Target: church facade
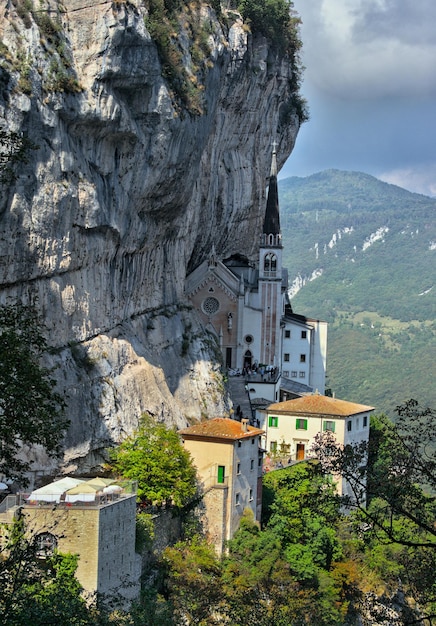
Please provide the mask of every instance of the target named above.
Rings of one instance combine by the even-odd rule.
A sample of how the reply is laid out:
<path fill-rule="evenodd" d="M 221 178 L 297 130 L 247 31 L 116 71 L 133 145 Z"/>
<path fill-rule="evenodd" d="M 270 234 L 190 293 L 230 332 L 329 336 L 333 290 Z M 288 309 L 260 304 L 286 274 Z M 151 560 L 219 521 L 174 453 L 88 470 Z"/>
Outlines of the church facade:
<path fill-rule="evenodd" d="M 279 212 L 276 153 L 274 148 L 263 228 L 260 238 L 258 257 L 254 262 L 237 253 L 227 259 L 219 259 L 213 249 L 209 257 L 186 278 L 185 292 L 191 303 L 198 312 L 207 330 L 215 335 L 221 349 L 224 364 L 230 370 L 239 370 L 249 376 L 251 394 L 273 402 L 294 397 L 317 390 L 324 394 L 325 379 L 327 332 L 327 322 L 307 318 L 293 313 L 288 296 L 288 274 L 282 263 L 283 251 Z"/>

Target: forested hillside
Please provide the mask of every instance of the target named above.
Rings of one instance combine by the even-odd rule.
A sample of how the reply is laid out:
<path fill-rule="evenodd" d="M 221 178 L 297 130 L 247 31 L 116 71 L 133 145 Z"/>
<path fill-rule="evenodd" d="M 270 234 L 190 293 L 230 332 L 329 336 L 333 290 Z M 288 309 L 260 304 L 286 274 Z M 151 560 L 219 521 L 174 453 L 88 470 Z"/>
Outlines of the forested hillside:
<path fill-rule="evenodd" d="M 297 312 L 329 321 L 327 383 L 338 397 L 375 405 L 376 409 L 391 413 L 394 407 L 410 397 L 418 398 L 423 404 L 434 406 L 436 402 L 432 373 L 434 368 L 436 291 L 435 282 L 436 229 L 435 222 L 436 199 L 412 193 L 363 173 L 329 170 L 304 178 L 293 177 L 281 180 L 279 185 L 284 245 L 284 263 L 289 269 L 293 309 Z"/>

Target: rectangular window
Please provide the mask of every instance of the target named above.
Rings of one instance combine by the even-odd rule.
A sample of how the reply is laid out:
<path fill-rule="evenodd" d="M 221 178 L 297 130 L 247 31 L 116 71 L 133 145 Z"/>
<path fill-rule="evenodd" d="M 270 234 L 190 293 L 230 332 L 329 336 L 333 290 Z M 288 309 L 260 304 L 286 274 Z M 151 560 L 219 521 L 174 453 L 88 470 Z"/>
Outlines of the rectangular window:
<path fill-rule="evenodd" d="M 236 493 L 235 498 L 235 505 L 239 506 L 238 505 L 240 504 L 240 494 L 238 493 Z"/>
<path fill-rule="evenodd" d="M 284 370 L 282 373 L 284 378 L 289 378 L 289 370 Z"/>
<path fill-rule="evenodd" d="M 285 338 L 290 338 L 291 336 L 291 330 L 287 330 L 289 329 L 285 330 Z"/>
<path fill-rule="evenodd" d="M 288 353 L 284 353 L 284 360 L 285 362 L 289 362 L 290 360 L 290 354 Z"/>
<path fill-rule="evenodd" d="M 365 415 L 363 418 L 363 427 L 367 427 L 368 421 L 368 417 Z"/>
<path fill-rule="evenodd" d="M 303 330 L 302 332 L 301 330 L 301 337 L 302 339 L 306 339 L 307 337 L 307 331 Z"/>
<path fill-rule="evenodd" d="M 278 427 L 278 417 L 276 416 L 269 416 L 269 427 Z"/>
<path fill-rule="evenodd" d="M 271 453 L 275 453 L 277 450 L 277 441 L 271 441 L 270 444 L 270 451 Z"/>
<path fill-rule="evenodd" d="M 238 447 L 239 449 L 242 445 L 242 444 L 241 440 L 238 440 Z"/>
<path fill-rule="evenodd" d="M 327 420 L 328 421 L 324 421 L 323 426 L 323 430 L 326 431 L 335 432 L 335 423 L 336 422 Z"/>
<path fill-rule="evenodd" d="M 249 501 L 253 501 L 253 489 L 250 488 L 249 493 Z"/>
<path fill-rule="evenodd" d="M 300 371 L 299 374 L 299 378 L 305 378 L 305 373 L 304 371 Z"/>
<path fill-rule="evenodd" d="M 291 376 L 292 378 L 296 378 L 298 374 L 297 371 L 291 371 Z"/>
<path fill-rule="evenodd" d="M 306 361 L 306 354 L 300 354 L 300 361 L 301 363 L 305 363 Z"/>
<path fill-rule="evenodd" d="M 241 468 L 241 464 L 239 463 L 237 463 L 237 473 L 238 475 L 242 472 L 240 470 Z"/>
<path fill-rule="evenodd" d="M 258 467 L 261 467 L 262 465 L 263 457 L 261 456 L 259 456 L 258 461 Z"/>
<path fill-rule="evenodd" d="M 251 441 L 253 446 L 255 443 L 255 438 L 251 438 L 253 439 Z"/>
<path fill-rule="evenodd" d="M 296 420 L 296 429 L 301 430 L 307 430 L 308 426 L 308 419 L 298 418 Z"/>
<path fill-rule="evenodd" d="M 347 422 L 347 430 L 349 433 L 352 429 L 352 424 L 351 420 Z"/>
<path fill-rule="evenodd" d="M 218 469 L 218 475 L 217 480 L 220 484 L 224 483 L 225 479 L 225 466 L 220 466 L 219 464 Z"/>
<path fill-rule="evenodd" d="M 251 459 L 250 464 L 250 469 L 253 470 L 254 468 L 254 459 Z"/>

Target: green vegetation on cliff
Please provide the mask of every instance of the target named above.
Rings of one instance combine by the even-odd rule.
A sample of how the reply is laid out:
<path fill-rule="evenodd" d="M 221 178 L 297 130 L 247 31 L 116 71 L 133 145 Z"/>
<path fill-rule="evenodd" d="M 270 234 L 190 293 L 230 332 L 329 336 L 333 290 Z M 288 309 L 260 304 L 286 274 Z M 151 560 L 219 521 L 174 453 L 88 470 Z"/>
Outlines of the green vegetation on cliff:
<path fill-rule="evenodd" d="M 148 0 L 146 4 L 148 11 L 145 24 L 156 44 L 161 62 L 163 75 L 171 86 L 175 97 L 191 114 L 200 115 L 205 111 L 205 80 L 214 63 L 210 55 L 209 37 L 213 36 L 213 25 L 208 16 L 200 11 L 202 5 L 211 6 L 222 27 L 227 30 L 240 15 L 253 35 L 259 34 L 266 37 L 275 51 L 282 55 L 287 55 L 293 67 L 292 80 L 293 99 L 290 104 L 297 114 L 301 123 L 308 119 L 306 103 L 299 93 L 302 74 L 302 67 L 299 54 L 302 44 L 299 35 L 300 19 L 293 10 L 293 3 L 289 0 L 242 0 L 238 2 L 230 2 L 224 11 L 219 0 L 189 2 L 185 0 Z"/>

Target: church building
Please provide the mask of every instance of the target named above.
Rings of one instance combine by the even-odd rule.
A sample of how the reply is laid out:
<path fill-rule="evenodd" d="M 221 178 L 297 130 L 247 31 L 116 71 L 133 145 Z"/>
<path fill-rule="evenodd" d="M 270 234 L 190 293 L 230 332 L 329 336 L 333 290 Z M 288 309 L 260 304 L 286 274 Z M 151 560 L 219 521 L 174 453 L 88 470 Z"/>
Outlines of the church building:
<path fill-rule="evenodd" d="M 252 261 L 237 253 L 226 259 L 219 259 L 213 248 L 208 259 L 198 266 L 186 279 L 185 293 L 198 312 L 206 328 L 215 335 L 221 349 L 224 364 L 231 371 L 240 371 L 246 375 L 251 395 L 275 402 L 292 398 L 317 390 L 324 394 L 326 361 L 327 323 L 294 314 L 288 298 L 288 274 L 282 263 L 283 251 L 278 194 L 276 150 L 274 146 L 263 228 L 260 238 L 257 259 Z"/>

